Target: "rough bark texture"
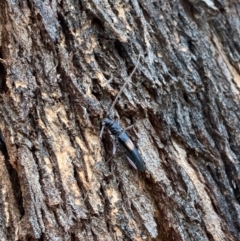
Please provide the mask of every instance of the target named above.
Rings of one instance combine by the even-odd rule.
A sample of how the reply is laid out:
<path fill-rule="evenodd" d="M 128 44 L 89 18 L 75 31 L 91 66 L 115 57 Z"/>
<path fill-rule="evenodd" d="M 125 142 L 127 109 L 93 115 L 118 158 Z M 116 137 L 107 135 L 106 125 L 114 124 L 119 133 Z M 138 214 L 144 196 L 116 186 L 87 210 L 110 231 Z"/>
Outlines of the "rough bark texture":
<path fill-rule="evenodd" d="M 37 0 L 0 0 L 0 125 L 5 141 L 1 139 L 0 170 L 0 237 L 2 241 L 23 240 L 105 240 L 174 240 L 219 241 L 240 240 L 240 121 L 240 88 L 240 1 L 208 0 L 177 0 L 165 1 L 135 0 L 129 1 L 117 0 L 47 1 Z M 100 122 L 107 112 L 118 92 L 137 63 L 138 55 L 140 59 L 136 72 L 114 109 L 114 119 L 120 118 L 123 128 L 134 122 L 136 128 L 128 132 L 139 149 L 146 164 L 146 173 L 137 173 L 128 163 L 122 151 L 118 149 L 116 157 L 109 161 L 112 147 L 110 136 L 106 132 L 103 141 L 99 141 Z"/>

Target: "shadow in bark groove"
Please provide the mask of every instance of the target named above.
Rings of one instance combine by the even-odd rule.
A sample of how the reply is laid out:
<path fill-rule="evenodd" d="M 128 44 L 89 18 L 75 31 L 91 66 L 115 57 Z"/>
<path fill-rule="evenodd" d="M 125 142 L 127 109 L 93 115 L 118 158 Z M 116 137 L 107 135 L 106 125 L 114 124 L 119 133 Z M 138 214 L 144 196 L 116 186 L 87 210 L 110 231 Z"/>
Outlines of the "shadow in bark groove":
<path fill-rule="evenodd" d="M 0 62 L 0 94 L 5 93 L 7 92 L 8 88 L 6 84 L 6 70 L 4 64 Z M 0 59 L 2 59 L 1 45 L 0 48 Z"/>
<path fill-rule="evenodd" d="M 22 194 L 19 181 L 18 174 L 16 170 L 14 169 L 10 163 L 9 158 L 9 156 L 6 145 L 4 141 L 4 139 L 0 129 L 0 151 L 3 153 L 5 161 L 5 164 L 7 168 L 12 186 L 13 193 L 21 216 L 23 216 L 25 212 L 24 210 L 23 203 Z"/>

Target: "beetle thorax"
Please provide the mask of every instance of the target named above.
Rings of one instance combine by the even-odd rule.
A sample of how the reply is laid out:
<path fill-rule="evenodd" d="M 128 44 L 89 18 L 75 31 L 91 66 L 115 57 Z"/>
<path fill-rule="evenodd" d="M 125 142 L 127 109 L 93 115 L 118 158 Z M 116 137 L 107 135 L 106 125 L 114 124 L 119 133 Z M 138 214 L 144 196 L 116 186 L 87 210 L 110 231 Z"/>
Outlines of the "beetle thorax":
<path fill-rule="evenodd" d="M 109 128 L 110 132 L 114 135 L 118 135 L 122 133 L 123 129 L 119 126 L 119 124 L 112 120 L 108 118 L 105 118 L 104 120 L 103 118 L 102 125 L 104 125 Z"/>

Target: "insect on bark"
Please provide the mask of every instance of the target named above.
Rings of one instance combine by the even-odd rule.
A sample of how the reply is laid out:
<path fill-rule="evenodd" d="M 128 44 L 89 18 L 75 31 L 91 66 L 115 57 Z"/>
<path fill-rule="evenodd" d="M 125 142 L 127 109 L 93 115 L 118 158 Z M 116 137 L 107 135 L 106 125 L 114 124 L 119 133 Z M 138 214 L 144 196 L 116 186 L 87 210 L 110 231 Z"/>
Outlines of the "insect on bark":
<path fill-rule="evenodd" d="M 102 138 L 103 131 L 106 126 L 109 130 L 110 130 L 111 134 L 115 136 L 115 137 L 126 152 L 126 156 L 129 162 L 134 168 L 140 170 L 138 171 L 144 172 L 145 170 L 145 166 L 142 158 L 139 152 L 125 131 L 118 123 L 114 121 L 109 118 L 111 112 L 122 92 L 130 80 L 132 76 L 136 70 L 139 61 L 140 55 L 139 55 L 136 66 L 129 77 L 121 88 L 112 105 L 108 113 L 107 114 L 107 118 L 104 118 L 101 123 L 102 126 L 100 134 L 100 138 Z M 115 155 L 116 150 L 116 146 L 114 141 L 113 143 L 113 155 Z"/>

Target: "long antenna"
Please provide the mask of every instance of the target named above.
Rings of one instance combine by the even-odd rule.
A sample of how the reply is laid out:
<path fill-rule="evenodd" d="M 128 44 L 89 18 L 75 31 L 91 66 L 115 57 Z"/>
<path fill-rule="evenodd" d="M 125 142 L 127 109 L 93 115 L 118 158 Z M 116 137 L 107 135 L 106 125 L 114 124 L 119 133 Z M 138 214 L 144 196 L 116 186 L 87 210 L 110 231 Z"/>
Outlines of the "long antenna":
<path fill-rule="evenodd" d="M 111 106 L 108 113 L 107 114 L 108 117 L 112 111 L 112 110 L 117 102 L 117 101 L 124 89 L 131 79 L 131 78 L 136 70 L 139 62 L 140 57 L 140 53 L 138 56 L 137 65 L 136 63 L 135 67 L 132 72 L 123 85 L 120 90 Z"/>

